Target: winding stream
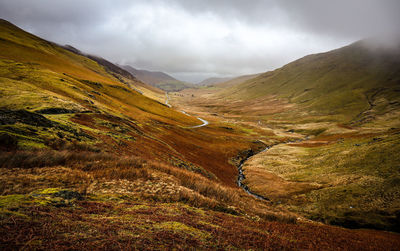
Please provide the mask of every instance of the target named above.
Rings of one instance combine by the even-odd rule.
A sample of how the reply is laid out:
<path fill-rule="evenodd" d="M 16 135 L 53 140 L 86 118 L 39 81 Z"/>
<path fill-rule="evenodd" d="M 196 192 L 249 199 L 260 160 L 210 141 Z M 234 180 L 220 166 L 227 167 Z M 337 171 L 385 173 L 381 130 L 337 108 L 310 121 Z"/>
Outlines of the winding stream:
<path fill-rule="evenodd" d="M 306 138 L 302 139 L 292 140 L 287 142 L 271 145 L 266 147 L 266 148 L 259 152 L 255 153 L 251 152 L 248 156 L 240 161 L 238 168 L 238 177 L 237 182 L 238 186 L 242 188 L 244 191 L 260 200 L 270 201 L 270 199 L 266 197 L 256 193 L 250 190 L 250 188 L 246 185 L 242 183 L 245 178 L 243 167 L 246 161 L 250 159 L 252 157 L 256 155 L 267 151 L 273 147 L 282 144 L 287 144 L 291 143 L 300 142 L 308 139 L 308 135 Z"/>
<path fill-rule="evenodd" d="M 240 161 L 238 168 L 238 177 L 237 182 L 238 186 L 242 188 L 244 191 L 260 200 L 270 201 L 270 199 L 268 198 L 251 191 L 248 186 L 242 183 L 242 182 L 245 178 L 245 176 L 243 172 L 243 167 L 245 162 L 255 155 L 266 151 L 270 149 L 273 146 L 267 146 L 266 148 L 258 153 L 251 154 L 249 155 L 245 158 Z"/>

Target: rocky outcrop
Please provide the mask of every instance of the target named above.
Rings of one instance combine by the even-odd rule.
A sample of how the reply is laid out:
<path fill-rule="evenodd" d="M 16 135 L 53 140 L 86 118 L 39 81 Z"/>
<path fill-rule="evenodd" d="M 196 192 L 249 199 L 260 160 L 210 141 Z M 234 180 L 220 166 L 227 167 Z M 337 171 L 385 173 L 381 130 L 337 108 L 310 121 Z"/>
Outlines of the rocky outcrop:
<path fill-rule="evenodd" d="M 17 122 L 34 126 L 48 127 L 52 127 L 54 123 L 50 120 L 39 114 L 31 112 L 24 110 L 16 110 L 0 109 L 0 125 L 11 125 L 17 123 Z"/>

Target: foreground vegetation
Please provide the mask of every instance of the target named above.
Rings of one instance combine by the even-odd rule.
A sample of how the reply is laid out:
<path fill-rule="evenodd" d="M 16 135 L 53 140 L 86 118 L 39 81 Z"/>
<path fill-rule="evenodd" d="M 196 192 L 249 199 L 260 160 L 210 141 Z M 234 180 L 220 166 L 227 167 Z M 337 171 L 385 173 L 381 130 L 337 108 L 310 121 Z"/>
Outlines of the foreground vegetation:
<path fill-rule="evenodd" d="M 367 231 L 353 231 L 311 223 L 282 212 L 247 195 L 243 191 L 223 186 L 198 174 L 177 168 L 127 157 L 116 158 L 112 155 L 89 152 L 54 151 L 40 152 L 3 152 L 0 157 L 1 166 L 0 170 L 1 190 L 0 202 L 1 244 L 2 248 L 44 249 L 68 249 L 72 247 L 80 249 L 101 248 L 113 249 L 126 248 L 155 249 L 173 248 L 184 249 L 188 247 L 207 248 L 284 249 L 312 248 L 335 249 L 339 248 L 368 249 L 386 248 L 395 250 L 400 241 L 397 235 Z"/>

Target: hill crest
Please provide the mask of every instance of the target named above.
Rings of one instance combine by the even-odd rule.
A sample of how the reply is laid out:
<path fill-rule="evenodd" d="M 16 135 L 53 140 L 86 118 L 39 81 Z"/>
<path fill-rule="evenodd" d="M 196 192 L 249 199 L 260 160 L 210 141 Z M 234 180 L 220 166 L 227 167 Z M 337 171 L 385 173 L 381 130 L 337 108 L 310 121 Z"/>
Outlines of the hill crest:
<path fill-rule="evenodd" d="M 173 77 L 163 72 L 158 71 L 140 70 L 128 65 L 121 66 L 121 69 L 122 68 L 129 72 L 138 79 L 146 83 L 161 89 L 168 92 L 169 91 L 179 91 L 183 89 L 192 87 L 192 85 L 176 79 Z"/>

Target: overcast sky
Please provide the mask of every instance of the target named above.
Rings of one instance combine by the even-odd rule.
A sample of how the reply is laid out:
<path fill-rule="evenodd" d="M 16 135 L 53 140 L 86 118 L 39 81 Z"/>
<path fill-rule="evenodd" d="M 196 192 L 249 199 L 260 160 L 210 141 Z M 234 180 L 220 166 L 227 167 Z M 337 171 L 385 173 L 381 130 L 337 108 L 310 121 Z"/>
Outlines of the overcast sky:
<path fill-rule="evenodd" d="M 205 78 L 215 76 L 232 76 L 269 71 L 308 54 L 326 51 L 343 46 L 360 39 L 385 33 L 400 32 L 400 0 L 394 0 L 236 0 L 115 0 L 111 1 L 89 0 L 0 0 L 0 17 L 9 21 L 41 37 L 62 44 L 69 44 L 83 51 L 101 56 L 115 63 L 128 64 L 136 68 L 163 71 L 183 80 L 197 82 Z"/>

